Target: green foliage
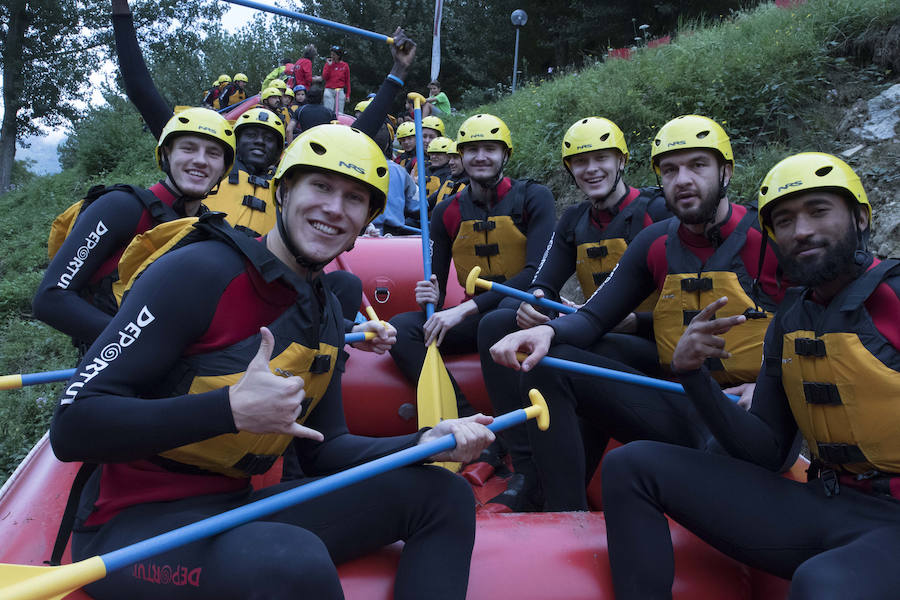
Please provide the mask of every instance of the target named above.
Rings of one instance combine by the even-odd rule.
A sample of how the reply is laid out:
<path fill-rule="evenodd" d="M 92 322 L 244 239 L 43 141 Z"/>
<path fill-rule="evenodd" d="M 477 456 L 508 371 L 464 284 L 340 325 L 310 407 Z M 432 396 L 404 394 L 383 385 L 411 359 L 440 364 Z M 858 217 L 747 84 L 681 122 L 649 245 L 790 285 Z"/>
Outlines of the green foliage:
<path fill-rule="evenodd" d="M 489 112 L 502 117 L 511 127 L 516 148 L 510 164 L 510 173 L 546 180 L 561 168 L 559 144 L 567 126 L 586 115 L 602 115 L 615 121 L 625 132 L 632 158 L 629 167 L 629 183 L 640 186 L 656 182 L 649 165 L 650 143 L 661 125 L 679 114 L 703 114 L 721 122 L 732 138 L 737 164 L 731 196 L 751 200 L 766 169 L 785 153 L 813 147 L 823 150 L 820 129 L 809 129 L 809 123 L 818 123 L 821 104 L 832 85 L 830 78 L 836 71 L 848 69 L 847 61 L 831 54 L 839 44 L 874 26 L 886 27 L 897 18 L 896 9 L 886 0 L 813 0 L 790 11 L 768 4 L 703 28 L 697 22 L 684 26 L 673 44 L 637 52 L 631 60 L 611 60 L 588 67 L 576 75 L 530 84 L 498 102 L 473 109 L 466 113 Z M 765 159 L 763 167 L 753 161 Z"/>

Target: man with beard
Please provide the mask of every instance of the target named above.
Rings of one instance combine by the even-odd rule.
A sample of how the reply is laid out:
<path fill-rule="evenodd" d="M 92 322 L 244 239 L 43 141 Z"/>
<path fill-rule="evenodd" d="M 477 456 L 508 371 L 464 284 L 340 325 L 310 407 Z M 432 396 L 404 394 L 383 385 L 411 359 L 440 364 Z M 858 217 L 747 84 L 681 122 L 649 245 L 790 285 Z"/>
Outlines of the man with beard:
<path fill-rule="evenodd" d="M 653 311 L 653 330 L 661 368 L 668 369 L 674 348 L 693 317 L 711 301 L 726 295 L 730 300 L 718 316 L 746 315 L 748 323 L 724 336 L 729 356 L 710 360 L 709 368 L 718 383 L 744 386 L 730 391 L 743 394 L 756 379 L 762 359 L 762 342 L 767 324 L 784 291 L 776 279 L 777 261 L 772 246 L 763 247 L 763 237 L 756 224 L 756 212 L 728 200 L 727 189 L 735 165 L 729 138 L 716 121 L 691 114 L 673 119 L 660 129 L 652 144 L 651 161 L 660 179 L 668 208 L 676 216 L 645 228 L 632 240 L 612 273 L 577 312 L 506 336 L 489 350 L 496 363 L 525 372 L 519 383 L 528 386 L 539 380 L 555 417 L 553 432 L 539 439 L 528 430 L 533 456 L 543 490 L 545 510 L 587 510 L 585 478 L 591 476 L 593 464 L 586 460 L 579 421 L 620 441 L 652 439 L 698 448 L 705 448 L 709 433 L 691 407 L 677 394 L 651 390 L 540 366 L 537 362 L 546 355 L 624 371 L 640 372 L 631 366 L 596 353 L 605 335 L 625 319 L 652 291 L 661 295 Z M 522 362 L 515 356 L 518 351 L 529 355 Z"/>
<path fill-rule="evenodd" d="M 428 303 L 434 303 L 436 311 L 427 321 L 424 311 L 402 313 L 391 320 L 398 333 L 391 353 L 404 375 L 412 382 L 417 381 L 429 345 L 435 341 L 444 355 L 475 352 L 478 323 L 485 314 L 498 306 L 503 296 L 495 291 L 481 293 L 457 306 L 448 308 L 443 306 L 451 259 L 455 265 L 457 278 L 463 286 L 472 267 L 481 266 L 483 276 L 523 290 L 530 283 L 555 224 L 554 200 L 549 188 L 527 180 L 515 180 L 504 176 L 503 170 L 512 151 L 511 136 L 506 124 L 495 115 L 481 114 L 469 118 L 459 127 L 457 145 L 465 170 L 470 176 L 469 186 L 435 208 L 430 224 L 433 274 L 430 281 L 419 281 L 415 288 L 416 301 L 423 307 Z M 472 410 L 453 381 L 461 414 L 471 414 Z"/>
<path fill-rule="evenodd" d="M 783 254 L 785 273 L 801 286 L 789 290 L 766 334 L 764 367 L 758 378 L 750 412 L 744 412 L 722 396 L 705 365 L 706 359 L 724 357 L 722 334 L 746 326 L 743 316 L 719 317 L 725 299 L 713 302 L 698 315 L 676 348 L 673 363 L 692 403 L 729 456 L 712 455 L 652 442 L 638 442 L 614 451 L 603 464 L 603 496 L 616 598 L 670 598 L 674 568 L 666 513 L 724 553 L 751 566 L 791 580 L 791 598 L 896 598 L 900 582 L 896 561 L 900 548 L 900 414 L 896 398 L 900 389 L 900 273 L 896 259 L 880 262 L 865 250 L 872 210 L 858 177 L 846 163 L 826 153 L 802 153 L 781 161 L 766 175 L 759 192 L 760 220 Z M 794 441 L 799 432 L 806 439 L 812 459 L 809 482 L 789 481 L 774 473 L 795 455 Z"/>

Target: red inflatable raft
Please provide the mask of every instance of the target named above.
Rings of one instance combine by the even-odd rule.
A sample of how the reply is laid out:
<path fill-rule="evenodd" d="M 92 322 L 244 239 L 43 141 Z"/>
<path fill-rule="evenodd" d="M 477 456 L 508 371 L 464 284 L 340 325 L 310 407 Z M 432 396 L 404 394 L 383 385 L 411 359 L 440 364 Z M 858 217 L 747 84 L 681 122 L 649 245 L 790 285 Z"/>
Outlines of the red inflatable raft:
<path fill-rule="evenodd" d="M 593 479 L 588 493 L 596 512 L 497 514 L 480 511 L 468 593 L 469 599 L 596 599 L 613 598 L 606 544 L 605 524 L 600 504 L 599 477 Z M 0 562 L 41 566 L 49 557 L 68 490 L 79 465 L 59 463 L 53 455 L 45 435 L 0 490 Z M 345 411 L 351 432 L 368 435 L 392 435 L 415 431 L 415 388 L 403 378 L 389 357 L 352 350 L 343 382 Z M 789 582 L 751 569 L 719 553 L 675 523 L 671 523 L 677 569 L 672 595 L 677 599 L 756 600 L 786 598 Z M 344 264 L 362 279 L 364 290 L 381 318 L 386 319 L 400 312 L 417 309 L 410 293 L 421 272 L 421 245 L 417 238 L 360 239 Z M 394 574 L 402 545 L 398 543 L 366 557 L 338 567 L 347 599 L 376 600 L 392 598 Z M 444 357 L 447 365 L 476 409 L 488 412 L 491 408 L 482 384 L 478 356 Z M 472 488 L 481 504 L 503 489 L 504 482 L 495 477 L 483 487 Z M 252 482 L 258 488 L 279 481 L 280 465 Z M 454 301 L 463 298 L 462 289 L 453 280 L 447 296 Z M 799 478 L 805 469 L 801 460 L 788 476 Z M 67 598 L 82 600 L 90 597 L 83 592 L 75 592 Z M 64 562 L 70 561 L 67 549 Z M 166 578 L 164 567 L 159 577 Z"/>

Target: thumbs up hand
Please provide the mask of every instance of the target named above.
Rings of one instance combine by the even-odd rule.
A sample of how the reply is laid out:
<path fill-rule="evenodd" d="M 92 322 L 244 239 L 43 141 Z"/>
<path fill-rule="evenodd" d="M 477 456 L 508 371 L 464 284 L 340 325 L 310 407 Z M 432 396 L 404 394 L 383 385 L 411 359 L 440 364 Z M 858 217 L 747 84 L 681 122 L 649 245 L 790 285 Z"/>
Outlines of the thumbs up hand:
<path fill-rule="evenodd" d="M 261 339 L 259 350 L 248 366 L 242 378 L 235 384 L 229 387 L 230 403 L 235 427 L 240 431 L 262 434 L 276 433 L 322 441 L 322 433 L 298 424 L 296 420 L 302 410 L 302 403 L 305 396 L 303 379 L 298 376 L 282 377 L 272 373 L 269 364 L 274 346 L 274 336 L 265 326 L 260 329 Z"/>

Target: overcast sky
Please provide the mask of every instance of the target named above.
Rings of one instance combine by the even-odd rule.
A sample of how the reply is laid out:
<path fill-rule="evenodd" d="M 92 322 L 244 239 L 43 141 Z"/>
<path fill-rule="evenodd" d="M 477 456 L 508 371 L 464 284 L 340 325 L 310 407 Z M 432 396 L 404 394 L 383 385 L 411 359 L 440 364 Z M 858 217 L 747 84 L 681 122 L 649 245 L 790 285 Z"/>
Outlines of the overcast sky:
<path fill-rule="evenodd" d="M 56 173 L 61 169 L 57 154 L 57 147 L 66 137 L 63 130 L 47 130 L 45 135 L 27 137 L 26 142 L 30 144 L 30 148 L 25 148 L 19 145 L 16 154 L 17 160 L 24 160 L 29 159 L 35 161 L 30 170 L 40 174 Z M 234 32 L 250 20 L 257 10 L 233 4 L 223 17 L 222 22 L 224 28 L 230 32 Z M 99 84 L 116 66 L 110 63 L 102 72 L 93 74 L 91 77 L 92 89 L 99 90 Z M 259 3 L 271 6 L 276 6 L 275 0 L 254 0 Z M 102 95 L 95 90 L 95 97 L 91 100 L 96 103 L 103 103 Z"/>

